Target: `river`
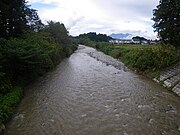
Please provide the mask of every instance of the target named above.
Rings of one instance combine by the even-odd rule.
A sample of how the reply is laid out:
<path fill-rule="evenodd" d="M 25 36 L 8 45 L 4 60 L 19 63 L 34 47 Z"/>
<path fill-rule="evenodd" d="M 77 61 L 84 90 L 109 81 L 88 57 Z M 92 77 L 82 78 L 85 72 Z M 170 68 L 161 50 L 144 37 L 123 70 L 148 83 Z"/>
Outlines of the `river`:
<path fill-rule="evenodd" d="M 134 73 L 128 69 L 120 62 L 92 48 L 80 45 L 77 51 L 70 57 L 62 61 L 55 70 L 46 74 L 45 76 L 41 77 L 29 86 L 26 89 L 24 98 L 18 107 L 16 112 L 11 121 L 7 125 L 7 129 L 5 135 L 180 135 L 180 98 L 163 88 L 159 85 L 151 80 L 143 76 Z"/>

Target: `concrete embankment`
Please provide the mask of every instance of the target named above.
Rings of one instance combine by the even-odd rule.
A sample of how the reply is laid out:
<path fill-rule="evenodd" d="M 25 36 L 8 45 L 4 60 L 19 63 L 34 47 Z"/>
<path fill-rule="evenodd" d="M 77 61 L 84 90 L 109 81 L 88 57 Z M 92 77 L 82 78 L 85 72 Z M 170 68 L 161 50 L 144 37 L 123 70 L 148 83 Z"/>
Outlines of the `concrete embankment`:
<path fill-rule="evenodd" d="M 153 79 L 155 81 L 161 84 L 165 87 L 171 90 L 179 96 L 180 96 L 180 62 L 174 66 L 168 68 L 161 72 L 160 72 L 159 76 Z"/>

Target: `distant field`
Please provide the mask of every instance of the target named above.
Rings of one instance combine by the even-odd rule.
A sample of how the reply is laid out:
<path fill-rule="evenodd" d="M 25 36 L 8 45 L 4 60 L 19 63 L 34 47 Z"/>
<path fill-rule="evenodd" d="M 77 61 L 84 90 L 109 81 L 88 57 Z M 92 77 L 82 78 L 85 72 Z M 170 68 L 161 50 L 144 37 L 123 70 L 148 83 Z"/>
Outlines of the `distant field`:
<path fill-rule="evenodd" d="M 148 45 L 134 44 L 113 44 L 112 46 L 117 49 L 121 48 L 134 49 L 141 49 L 154 48 L 158 48 L 159 45 Z"/>

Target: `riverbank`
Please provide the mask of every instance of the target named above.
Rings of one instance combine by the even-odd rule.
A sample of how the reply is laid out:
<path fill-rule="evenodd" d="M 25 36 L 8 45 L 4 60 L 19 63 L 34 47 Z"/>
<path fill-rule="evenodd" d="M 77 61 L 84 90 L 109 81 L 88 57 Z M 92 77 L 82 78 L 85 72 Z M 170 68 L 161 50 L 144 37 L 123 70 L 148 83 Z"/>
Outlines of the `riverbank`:
<path fill-rule="evenodd" d="M 180 96 L 180 62 L 175 65 L 170 67 L 169 67 L 164 70 L 160 72 L 160 74 L 156 76 L 153 80 L 157 82 L 166 88 L 173 91 L 173 92 L 179 96 Z"/>
<path fill-rule="evenodd" d="M 52 135 L 56 134 L 61 135 L 87 135 L 126 134 L 131 135 L 135 133 L 139 135 L 147 135 L 151 134 L 156 135 L 164 134 L 173 135 L 179 134 L 180 120 L 180 109 L 179 98 L 156 83 L 141 75 L 136 74 L 130 70 L 124 70 L 124 64 L 113 58 L 93 48 L 83 46 L 79 46 L 77 51 L 68 58 L 62 61 L 55 70 L 38 79 L 27 88 L 24 99 L 18 107 L 10 122 L 6 126 L 6 131 L 4 135 Z M 118 69 L 113 66 L 118 65 Z"/>
<path fill-rule="evenodd" d="M 4 123 L 8 121 L 12 115 L 16 106 L 20 103 L 21 99 L 22 99 L 23 93 L 22 87 L 17 87 L 17 86 L 13 88 L 12 89 L 10 92 L 5 94 L 6 95 L 0 96 L 0 121 L 1 119 L 0 124 L 0 134 L 4 132 L 6 128 L 5 127 Z"/>
<path fill-rule="evenodd" d="M 67 45 L 62 45 L 55 42 L 43 39 L 47 36 L 42 35 L 45 33 L 33 33 L 33 35 L 28 35 L 25 39 L 19 38 L 13 38 L 8 40 L 4 39 L 0 39 L 0 57 L 2 61 L 0 61 L 1 66 L 0 67 L 0 134 L 4 132 L 5 128 L 4 124 L 10 119 L 17 105 L 22 101 L 23 95 L 24 87 L 39 77 L 54 69 L 64 58 L 68 57 L 77 49 L 77 45 L 71 42 Z"/>
<path fill-rule="evenodd" d="M 27 82 L 26 80 L 26 84 L 23 84 L 23 83 L 19 86 L 15 86 L 11 87 L 8 91 L 10 92 L 6 92 L 4 95 L 0 95 L 0 134 L 4 132 L 5 132 L 6 129 L 5 124 L 5 123 L 9 121 L 15 110 L 15 109 L 21 101 L 23 97 L 24 89 L 25 86 L 30 83 L 31 83 L 32 79 L 30 82 L 30 79 L 28 83 Z M 76 45 L 72 45 L 74 46 L 69 47 L 67 52 L 65 52 L 63 53 L 61 58 L 54 66 L 54 68 L 65 58 L 70 56 L 77 48 Z M 53 69 L 46 71 L 47 72 L 52 70 Z M 38 76 L 34 78 L 34 79 L 38 78 Z M 44 72 L 43 74 L 45 74 Z M 41 74 L 40 76 L 42 76 Z"/>
<path fill-rule="evenodd" d="M 169 90 L 171 90 L 180 97 L 180 61 L 180 55 L 179 50 L 178 50 L 172 46 L 168 45 L 158 45 L 154 46 L 140 45 L 123 45 L 104 43 L 106 42 L 103 43 L 94 43 L 93 46 L 89 45 L 90 46 L 95 48 L 105 53 L 106 54 L 111 56 L 123 62 L 126 66 L 135 71 L 138 73 L 142 74 L 154 80 Z"/>

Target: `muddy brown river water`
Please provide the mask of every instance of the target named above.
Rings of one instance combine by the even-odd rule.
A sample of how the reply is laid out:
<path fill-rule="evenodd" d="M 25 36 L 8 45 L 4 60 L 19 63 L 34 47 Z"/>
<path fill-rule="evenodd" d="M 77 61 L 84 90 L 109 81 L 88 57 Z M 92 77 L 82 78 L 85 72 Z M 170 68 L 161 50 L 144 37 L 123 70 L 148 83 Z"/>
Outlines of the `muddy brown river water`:
<path fill-rule="evenodd" d="M 123 64 L 108 56 L 91 48 L 80 45 L 77 51 L 69 58 L 62 61 L 60 65 L 53 71 L 40 78 L 35 82 L 26 88 L 25 96 L 12 119 L 7 125 L 7 129 L 5 135 L 180 135 L 180 98 L 168 91 L 149 79 L 145 77 L 136 74 L 126 68 Z"/>

